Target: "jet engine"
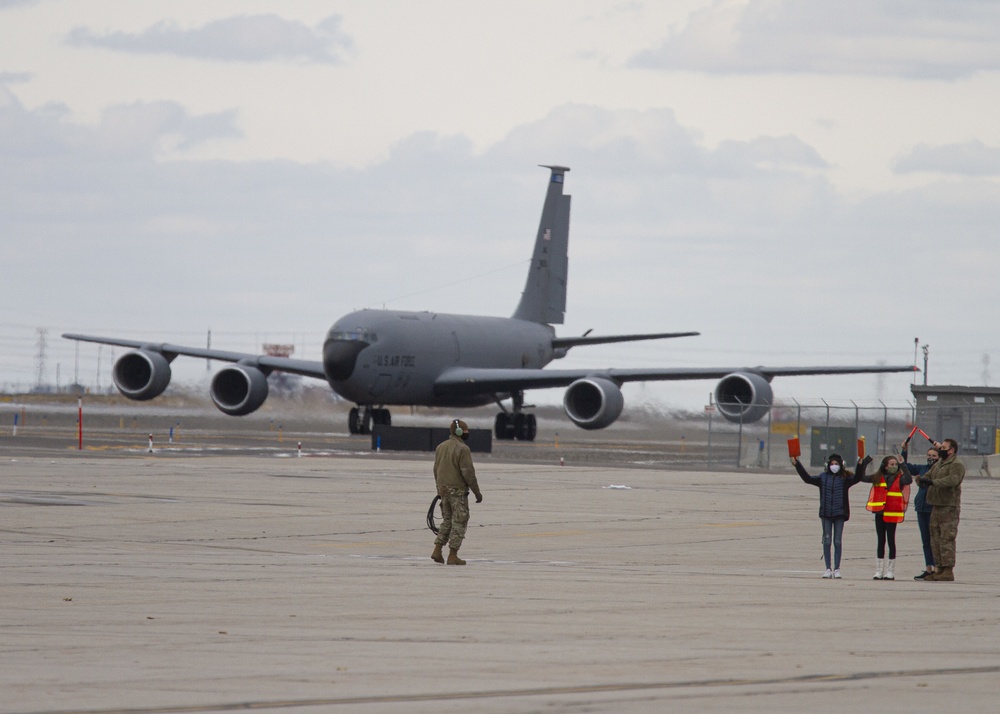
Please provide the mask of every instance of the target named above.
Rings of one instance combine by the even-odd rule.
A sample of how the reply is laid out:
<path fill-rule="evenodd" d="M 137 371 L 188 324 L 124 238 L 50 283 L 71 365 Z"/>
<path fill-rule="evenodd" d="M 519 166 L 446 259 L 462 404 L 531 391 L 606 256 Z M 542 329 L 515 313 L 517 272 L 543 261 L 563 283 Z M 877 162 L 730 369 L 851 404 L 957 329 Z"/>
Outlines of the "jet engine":
<path fill-rule="evenodd" d="M 168 359 L 158 352 L 143 350 L 136 350 L 125 354 L 116 361 L 112 373 L 113 381 L 120 392 L 129 399 L 140 401 L 150 400 L 160 395 L 167 387 L 171 379 L 171 369 Z"/>
<path fill-rule="evenodd" d="M 772 402 L 773 392 L 768 380 L 759 374 L 737 372 L 728 375 L 721 380 L 715 388 L 714 399 L 719 412 L 730 422 L 748 424 L 758 421 L 767 414 Z"/>
<path fill-rule="evenodd" d="M 231 416 L 242 416 L 252 413 L 262 405 L 268 396 L 269 389 L 266 375 L 258 368 L 248 365 L 237 364 L 222 369 L 213 377 L 210 388 L 211 398 L 219 410 Z"/>
<path fill-rule="evenodd" d="M 608 379 L 600 377 L 588 377 L 576 381 L 569 385 L 564 395 L 563 406 L 568 417 L 580 428 L 591 430 L 602 429 L 610 425 L 619 417 L 624 405 L 624 398 L 618 385 Z"/>

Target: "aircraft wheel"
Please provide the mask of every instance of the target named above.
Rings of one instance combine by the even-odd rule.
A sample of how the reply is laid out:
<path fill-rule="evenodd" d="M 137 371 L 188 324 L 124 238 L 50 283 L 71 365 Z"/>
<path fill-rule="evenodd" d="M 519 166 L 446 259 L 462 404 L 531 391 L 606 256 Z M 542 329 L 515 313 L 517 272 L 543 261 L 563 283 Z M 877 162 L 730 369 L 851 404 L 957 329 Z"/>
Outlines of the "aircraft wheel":
<path fill-rule="evenodd" d="M 374 424 L 378 425 L 391 426 L 391 412 L 387 409 L 375 409 L 373 412 L 373 418 Z"/>
<path fill-rule="evenodd" d="M 525 440 L 526 415 L 519 413 L 515 413 L 513 421 L 513 438 L 520 440 Z"/>
<path fill-rule="evenodd" d="M 522 441 L 534 441 L 537 433 L 537 422 L 536 417 L 532 414 L 519 414 L 514 415 L 514 437 Z"/>
<path fill-rule="evenodd" d="M 494 435 L 497 440 L 502 440 L 506 438 L 506 414 L 502 412 L 496 415 L 494 426 Z"/>
<path fill-rule="evenodd" d="M 359 429 L 358 408 L 355 407 L 350 409 L 348 419 L 348 425 L 350 434 L 359 434 Z"/>
<path fill-rule="evenodd" d="M 526 415 L 524 436 L 522 438 L 526 441 L 534 441 L 537 433 L 537 421 L 535 415 L 531 414 Z"/>
<path fill-rule="evenodd" d="M 495 419 L 494 433 L 497 440 L 507 440 L 513 438 L 512 431 L 513 427 L 508 416 L 505 412 L 500 412 Z"/>

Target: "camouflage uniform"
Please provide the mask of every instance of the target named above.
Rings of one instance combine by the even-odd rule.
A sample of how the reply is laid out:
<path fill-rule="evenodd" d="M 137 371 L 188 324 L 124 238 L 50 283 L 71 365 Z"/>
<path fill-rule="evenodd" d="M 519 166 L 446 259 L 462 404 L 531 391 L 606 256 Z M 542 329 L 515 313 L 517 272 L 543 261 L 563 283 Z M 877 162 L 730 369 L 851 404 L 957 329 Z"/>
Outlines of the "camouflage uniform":
<path fill-rule="evenodd" d="M 438 446 L 435 453 L 434 474 L 438 494 L 441 498 L 442 523 L 434 545 L 448 545 L 457 551 L 464 540 L 470 515 L 468 499 L 470 489 L 481 500 L 481 494 L 472 461 L 471 451 L 460 437 L 452 435 Z"/>
<path fill-rule="evenodd" d="M 961 484 L 965 475 L 965 467 L 953 454 L 949 459 L 940 461 L 931 468 L 924 477 L 932 482 L 926 496 L 926 503 L 933 506 L 930 522 L 931 544 L 935 565 L 940 568 L 954 568 L 956 561 L 956 543 L 960 512 Z"/>

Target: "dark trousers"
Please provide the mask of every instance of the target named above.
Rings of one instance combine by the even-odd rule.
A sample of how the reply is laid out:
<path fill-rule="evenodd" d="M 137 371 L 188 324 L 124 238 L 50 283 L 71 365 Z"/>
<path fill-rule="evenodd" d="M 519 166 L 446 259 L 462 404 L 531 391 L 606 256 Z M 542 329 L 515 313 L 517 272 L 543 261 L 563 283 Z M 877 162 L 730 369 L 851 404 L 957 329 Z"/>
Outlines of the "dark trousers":
<path fill-rule="evenodd" d="M 935 563 L 931 542 L 930 523 L 931 513 L 917 511 L 917 517 L 926 567 L 933 567 Z"/>
<path fill-rule="evenodd" d="M 897 522 L 884 522 L 884 516 L 882 512 L 877 512 L 875 515 L 875 523 L 877 538 L 877 558 L 881 559 L 885 557 L 886 553 L 886 544 L 888 541 L 889 551 L 889 560 L 895 560 L 896 556 L 896 547 L 895 538 Z"/>

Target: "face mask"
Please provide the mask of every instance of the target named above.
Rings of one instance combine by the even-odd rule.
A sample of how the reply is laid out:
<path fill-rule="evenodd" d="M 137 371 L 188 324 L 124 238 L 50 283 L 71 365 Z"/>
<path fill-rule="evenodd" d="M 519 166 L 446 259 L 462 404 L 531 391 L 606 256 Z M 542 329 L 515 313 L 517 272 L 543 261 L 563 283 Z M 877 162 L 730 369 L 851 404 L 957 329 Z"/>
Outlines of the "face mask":
<path fill-rule="evenodd" d="M 931 466 L 937 463 L 938 459 L 929 457 L 928 459 L 927 457 L 927 462 L 928 466 Z"/>
<path fill-rule="evenodd" d="M 841 467 L 838 463 L 831 463 L 829 466 L 829 470 L 831 474 L 836 474 L 840 471 Z"/>
<path fill-rule="evenodd" d="M 949 451 L 947 450 L 939 450 L 939 456 L 941 460 L 945 460 L 947 459 L 949 455 Z"/>
<path fill-rule="evenodd" d="M 898 469 L 898 466 L 892 465 L 893 466 L 888 466 L 886 470 L 888 474 L 893 474 L 897 473 Z"/>

